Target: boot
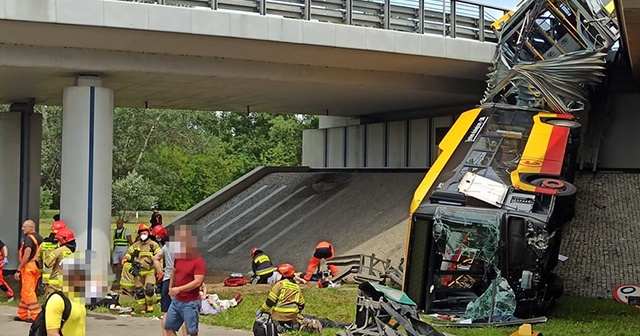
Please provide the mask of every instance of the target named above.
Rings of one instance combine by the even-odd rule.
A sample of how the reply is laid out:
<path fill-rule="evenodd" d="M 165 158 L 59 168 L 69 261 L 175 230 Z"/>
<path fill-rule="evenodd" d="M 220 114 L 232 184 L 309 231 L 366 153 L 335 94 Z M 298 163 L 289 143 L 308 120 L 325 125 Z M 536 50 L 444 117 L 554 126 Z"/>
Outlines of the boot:
<path fill-rule="evenodd" d="M 152 305 L 147 305 L 146 308 L 146 312 L 149 313 L 153 313 L 154 310 L 154 306 Z"/>

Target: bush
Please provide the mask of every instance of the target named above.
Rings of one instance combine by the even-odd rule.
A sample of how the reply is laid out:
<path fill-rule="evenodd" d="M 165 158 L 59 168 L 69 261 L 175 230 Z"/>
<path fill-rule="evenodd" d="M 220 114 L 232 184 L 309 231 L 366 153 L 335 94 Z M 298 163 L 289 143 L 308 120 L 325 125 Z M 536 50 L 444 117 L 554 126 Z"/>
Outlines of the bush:
<path fill-rule="evenodd" d="M 115 181 L 112 188 L 112 215 L 127 222 L 133 218 L 136 211 L 144 209 L 146 210 L 151 206 L 156 203 L 158 198 L 154 194 L 153 186 L 151 182 L 135 171 L 132 171 L 122 178 Z"/>

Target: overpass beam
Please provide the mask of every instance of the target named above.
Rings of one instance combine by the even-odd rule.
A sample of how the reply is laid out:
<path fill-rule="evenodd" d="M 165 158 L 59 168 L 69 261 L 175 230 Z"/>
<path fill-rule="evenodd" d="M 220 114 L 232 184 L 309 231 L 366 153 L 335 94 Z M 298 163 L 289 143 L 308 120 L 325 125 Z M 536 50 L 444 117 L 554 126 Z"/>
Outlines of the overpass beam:
<path fill-rule="evenodd" d="M 27 219 L 33 219 L 37 224 L 39 221 L 41 153 L 42 121 L 41 115 L 34 113 L 34 99 L 29 99 L 27 103 L 12 103 L 9 111 L 0 113 L 0 157 L 4 158 L 0 162 L 0 211 L 3 219 L 0 223 L 0 237 L 7 246 L 9 253 L 9 264 L 5 269 L 10 270 L 15 270 L 18 264 L 17 251 L 21 237 L 21 223 Z"/>
<path fill-rule="evenodd" d="M 114 97 L 113 90 L 102 87 L 102 81 L 98 76 L 82 75 L 76 79 L 76 85 L 63 89 L 62 152 L 61 181 L 61 218 L 75 232 L 79 250 L 86 249 L 96 251 L 101 266 L 109 268 L 111 218 L 112 152 L 113 146 L 113 127 Z"/>

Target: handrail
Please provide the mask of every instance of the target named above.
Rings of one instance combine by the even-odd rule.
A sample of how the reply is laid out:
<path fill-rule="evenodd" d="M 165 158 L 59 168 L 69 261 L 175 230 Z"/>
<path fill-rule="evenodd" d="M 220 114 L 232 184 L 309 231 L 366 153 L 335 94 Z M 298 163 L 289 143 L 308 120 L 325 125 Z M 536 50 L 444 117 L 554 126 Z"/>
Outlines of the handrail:
<path fill-rule="evenodd" d="M 335 23 L 423 34 L 435 34 L 455 38 L 463 38 L 484 41 L 496 42 L 497 38 L 489 25 L 510 10 L 469 0 L 118 0 L 123 1 L 187 7 L 205 7 L 214 10 L 226 10 L 255 13 L 261 15 L 274 15 L 303 20 Z"/>

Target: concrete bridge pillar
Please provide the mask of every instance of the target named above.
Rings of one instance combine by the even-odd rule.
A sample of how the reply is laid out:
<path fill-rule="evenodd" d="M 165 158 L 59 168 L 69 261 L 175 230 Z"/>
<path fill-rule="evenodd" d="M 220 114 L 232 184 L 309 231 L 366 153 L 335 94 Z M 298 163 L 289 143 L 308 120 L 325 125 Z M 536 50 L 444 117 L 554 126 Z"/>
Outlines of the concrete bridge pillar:
<path fill-rule="evenodd" d="M 108 267 L 110 250 L 112 165 L 114 99 L 113 90 L 102 87 L 102 81 L 98 76 L 82 75 L 76 79 L 76 86 L 64 88 L 63 94 L 61 191 L 60 210 L 61 219 L 75 232 L 79 250 L 86 249 L 96 251 L 98 259 L 104 267 Z"/>
<path fill-rule="evenodd" d="M 0 237 L 7 246 L 9 253 L 9 263 L 4 270 L 16 270 L 18 263 L 17 253 L 21 237 L 21 223 L 28 218 L 39 222 L 41 153 L 42 119 L 40 114 L 34 113 L 34 100 L 30 99 L 27 103 L 12 103 L 9 111 L 0 113 L 0 175 L 0 213 L 2 217 L 0 224 Z"/>

